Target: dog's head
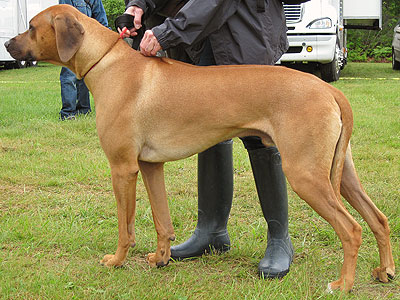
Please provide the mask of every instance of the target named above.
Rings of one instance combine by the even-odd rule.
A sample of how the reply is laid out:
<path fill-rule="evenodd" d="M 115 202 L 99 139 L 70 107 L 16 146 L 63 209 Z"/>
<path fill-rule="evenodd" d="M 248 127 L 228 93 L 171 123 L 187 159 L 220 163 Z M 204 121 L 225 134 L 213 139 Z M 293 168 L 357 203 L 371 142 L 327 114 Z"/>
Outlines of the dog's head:
<path fill-rule="evenodd" d="M 80 47 L 82 43 L 85 30 L 78 20 L 80 14 L 74 7 L 67 5 L 59 5 L 48 8 L 37 15 L 29 22 L 29 29 L 25 32 L 13 38 L 5 43 L 5 47 L 12 57 L 18 60 L 35 61 L 48 61 L 54 63 L 66 63 L 73 57 Z"/>

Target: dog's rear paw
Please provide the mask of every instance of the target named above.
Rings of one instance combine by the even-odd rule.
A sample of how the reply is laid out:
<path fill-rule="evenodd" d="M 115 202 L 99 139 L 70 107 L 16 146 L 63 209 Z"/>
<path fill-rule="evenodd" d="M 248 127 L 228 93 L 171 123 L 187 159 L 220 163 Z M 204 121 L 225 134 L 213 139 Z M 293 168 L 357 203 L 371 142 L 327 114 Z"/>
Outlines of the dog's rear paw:
<path fill-rule="evenodd" d="M 381 282 L 385 283 L 389 282 L 389 280 L 393 279 L 395 274 L 394 270 L 392 270 L 389 268 L 384 267 L 380 267 L 373 270 L 372 275 L 375 280 L 379 280 Z"/>
<path fill-rule="evenodd" d="M 123 265 L 123 261 L 119 260 L 114 256 L 116 255 L 105 255 L 101 261 L 100 260 L 100 264 L 101 264 L 105 266 L 112 267 L 121 267 Z"/>

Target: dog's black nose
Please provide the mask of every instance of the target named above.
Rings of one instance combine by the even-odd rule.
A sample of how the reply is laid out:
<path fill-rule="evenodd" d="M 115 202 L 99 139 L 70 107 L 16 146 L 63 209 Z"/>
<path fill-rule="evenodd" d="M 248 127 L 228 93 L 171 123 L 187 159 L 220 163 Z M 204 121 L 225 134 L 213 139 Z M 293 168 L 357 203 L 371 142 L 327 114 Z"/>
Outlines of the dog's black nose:
<path fill-rule="evenodd" d="M 4 43 L 5 48 L 8 48 L 10 44 L 10 41 L 9 40 Z"/>

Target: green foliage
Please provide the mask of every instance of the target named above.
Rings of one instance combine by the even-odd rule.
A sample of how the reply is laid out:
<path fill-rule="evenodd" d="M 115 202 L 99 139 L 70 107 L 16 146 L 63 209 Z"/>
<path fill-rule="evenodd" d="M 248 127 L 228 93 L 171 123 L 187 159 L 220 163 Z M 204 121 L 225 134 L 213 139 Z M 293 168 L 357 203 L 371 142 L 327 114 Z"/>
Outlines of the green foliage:
<path fill-rule="evenodd" d="M 372 50 L 372 56 L 373 56 L 375 60 L 382 60 L 391 56 L 391 47 L 378 45 L 375 49 Z"/>
<path fill-rule="evenodd" d="M 383 0 L 382 5 L 382 30 L 378 31 L 360 30 L 348 30 L 348 45 L 349 61 L 367 61 L 372 60 L 376 61 L 389 60 L 391 59 L 391 47 L 393 36 L 393 30 L 395 26 L 400 20 L 400 1 L 396 0 Z"/>
<path fill-rule="evenodd" d="M 114 30 L 115 30 L 114 25 L 114 20 L 120 15 L 124 13 L 125 9 L 125 4 L 124 0 L 102 0 L 107 16 L 108 22 L 109 22 L 109 26 Z"/>
<path fill-rule="evenodd" d="M 348 60 L 351 61 L 366 61 L 367 59 L 367 55 L 361 47 L 355 45 L 359 45 L 354 42 L 350 42 L 350 40 L 347 44 L 348 48 Z"/>

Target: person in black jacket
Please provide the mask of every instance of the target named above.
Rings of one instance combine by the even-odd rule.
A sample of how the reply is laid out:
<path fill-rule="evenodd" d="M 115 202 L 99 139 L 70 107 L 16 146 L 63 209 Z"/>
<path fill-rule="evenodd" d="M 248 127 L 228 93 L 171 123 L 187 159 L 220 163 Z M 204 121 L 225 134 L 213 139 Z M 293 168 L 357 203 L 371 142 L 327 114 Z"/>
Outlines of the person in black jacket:
<path fill-rule="evenodd" d="M 172 58 L 200 65 L 274 64 L 288 48 L 287 31 L 282 3 L 280 0 L 176 0 L 172 1 L 158 0 L 134 0 L 126 2 L 127 13 L 135 16 L 135 27 L 127 31 L 126 36 L 136 36 L 136 30 L 142 26 L 142 17 L 152 29 L 146 31 L 140 43 L 140 50 L 143 55 L 154 56 L 160 50 L 169 50 Z M 198 256 L 212 249 L 223 252 L 230 249 L 230 241 L 227 229 L 227 224 L 232 203 L 233 189 L 232 141 L 226 141 L 211 148 L 198 155 L 198 222 L 192 237 L 182 244 L 171 247 L 171 258 L 178 259 Z M 258 194 L 264 216 L 268 224 L 268 239 L 266 252 L 258 267 L 260 275 L 267 278 L 283 277 L 288 273 L 293 256 L 293 248 L 288 231 L 288 206 L 286 180 L 281 167 L 280 155 L 276 147 L 265 147 L 258 136 L 241 138 L 249 155 Z M 170 16 L 160 23 L 159 16 L 165 17 Z M 303 3 L 307 0 L 291 0 Z"/>

